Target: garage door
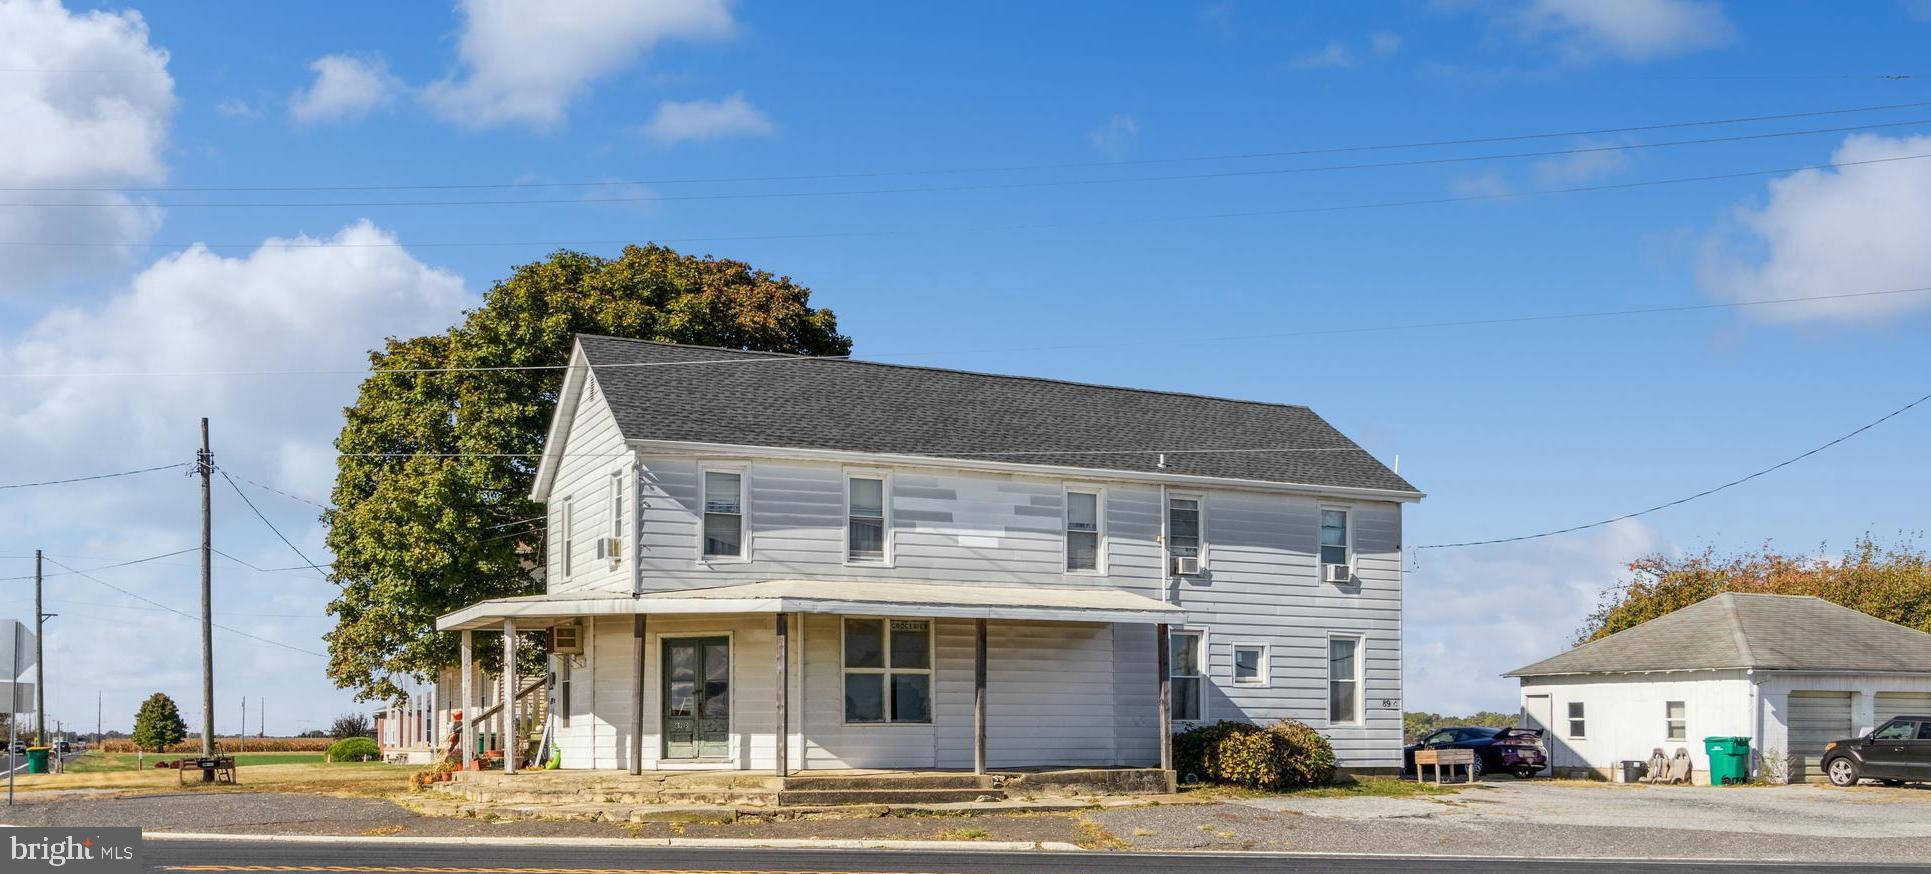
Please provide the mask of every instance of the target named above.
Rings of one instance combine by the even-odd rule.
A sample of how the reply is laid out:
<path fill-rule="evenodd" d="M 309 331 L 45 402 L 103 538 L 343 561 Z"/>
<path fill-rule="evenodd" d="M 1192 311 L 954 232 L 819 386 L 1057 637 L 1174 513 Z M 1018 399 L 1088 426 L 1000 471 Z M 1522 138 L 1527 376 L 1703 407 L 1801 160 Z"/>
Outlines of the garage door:
<path fill-rule="evenodd" d="M 1931 715 L 1931 692 L 1879 692 L 1874 696 L 1875 714 L 1874 727 L 1883 725 L 1886 721 L 1897 716 L 1910 715 L 1920 716 Z"/>
<path fill-rule="evenodd" d="M 1827 692 L 1793 691 L 1789 697 L 1789 734 L 1792 764 L 1790 780 L 1794 782 L 1824 778 L 1819 763 L 1827 742 L 1848 737 L 1852 734 L 1851 692 Z"/>

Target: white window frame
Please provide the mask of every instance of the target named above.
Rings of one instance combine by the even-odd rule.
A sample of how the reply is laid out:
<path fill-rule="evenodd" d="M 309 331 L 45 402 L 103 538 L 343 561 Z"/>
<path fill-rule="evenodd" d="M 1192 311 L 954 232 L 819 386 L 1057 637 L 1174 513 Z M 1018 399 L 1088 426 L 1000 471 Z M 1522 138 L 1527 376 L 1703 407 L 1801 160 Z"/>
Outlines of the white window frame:
<path fill-rule="evenodd" d="M 1586 740 L 1587 718 L 1585 701 L 1570 701 L 1565 703 L 1564 714 L 1566 738 L 1571 739 Z M 1577 731 L 1578 726 L 1582 727 L 1582 731 Z"/>
<path fill-rule="evenodd" d="M 1366 698 L 1365 682 L 1366 668 L 1366 635 L 1333 633 L 1327 636 L 1327 644 L 1322 655 L 1327 666 L 1324 670 L 1328 680 L 1323 689 L 1326 700 L 1324 708 L 1330 726 L 1359 726 L 1365 724 Z M 1332 687 L 1337 680 L 1333 674 L 1332 646 L 1334 640 L 1346 640 L 1354 643 L 1354 676 L 1345 680 L 1355 685 L 1355 712 L 1350 719 L 1336 719 L 1333 712 Z"/>
<path fill-rule="evenodd" d="M 1208 570 L 1208 517 L 1207 496 L 1204 492 L 1167 491 L 1161 499 L 1161 527 L 1162 535 L 1161 552 L 1163 564 L 1163 575 L 1170 580 L 1176 578 L 1172 571 L 1173 563 L 1171 524 L 1171 502 L 1176 499 L 1195 501 L 1198 521 L 1198 542 L 1196 556 L 1203 574 Z"/>
<path fill-rule="evenodd" d="M 937 692 L 935 685 L 936 643 L 939 621 L 933 617 L 897 617 L 870 615 L 839 615 L 839 642 L 840 680 L 838 688 L 840 721 L 842 725 L 850 727 L 931 727 L 936 724 Z M 883 668 L 853 668 L 846 665 L 846 640 L 848 628 L 845 620 L 880 621 L 884 623 L 885 636 L 881 641 Z M 843 702 L 845 679 L 848 674 L 882 675 L 882 719 L 877 721 L 849 721 Z M 893 621 L 918 621 L 927 624 L 927 668 L 895 668 L 891 663 L 892 629 Z M 892 718 L 892 679 L 893 674 L 923 674 L 927 675 L 927 719 L 920 721 L 896 720 Z"/>
<path fill-rule="evenodd" d="M 1687 700 L 1664 701 L 1665 740 L 1680 741 L 1687 740 L 1688 733 L 1687 729 L 1688 715 Z M 1679 707 L 1682 715 L 1676 718 L 1670 717 L 1670 710 L 1672 705 Z"/>
<path fill-rule="evenodd" d="M 573 496 L 565 495 L 560 504 L 560 571 L 563 579 L 570 579 L 574 574 L 573 554 L 574 550 L 574 515 Z"/>
<path fill-rule="evenodd" d="M 1106 573 L 1108 548 L 1106 514 L 1106 490 L 1104 486 L 1072 483 L 1064 485 L 1062 499 L 1062 571 L 1069 575 L 1092 576 L 1102 576 Z M 1076 570 L 1069 567 L 1071 554 L 1070 503 L 1072 494 L 1093 495 L 1095 504 L 1095 560 L 1093 568 Z"/>
<path fill-rule="evenodd" d="M 1209 699 L 1208 694 L 1211 654 L 1208 628 L 1169 628 L 1169 684 L 1173 678 L 1186 677 L 1196 679 L 1196 709 L 1199 717 L 1192 719 L 1184 719 L 1174 715 L 1178 711 L 1170 707 L 1170 715 L 1172 723 L 1188 725 L 1205 724 L 1211 720 L 1208 710 Z M 1171 658 L 1171 638 L 1184 635 L 1198 637 L 1196 673 L 1190 674 L 1175 674 L 1177 666 Z"/>
<path fill-rule="evenodd" d="M 1316 523 L 1315 554 L 1317 566 L 1321 581 L 1325 583 L 1326 575 L 1325 569 L 1328 564 L 1323 557 L 1323 544 L 1321 540 L 1321 534 L 1324 529 L 1323 514 L 1328 511 L 1338 511 L 1344 513 L 1345 563 L 1351 581 L 1357 573 L 1356 555 L 1355 508 L 1349 505 L 1332 503 L 1323 503 L 1318 505 L 1315 519 Z"/>
<path fill-rule="evenodd" d="M 1264 643 L 1235 643 L 1232 648 L 1230 667 L 1231 683 L 1236 686 L 1248 688 L 1265 688 L 1271 686 L 1271 645 Z M 1256 678 L 1251 680 L 1242 680 L 1239 675 L 1239 653 L 1251 650 L 1259 653 Z"/>
<path fill-rule="evenodd" d="M 624 496 L 625 487 L 623 470 L 612 470 L 606 483 L 608 489 L 606 510 L 608 524 L 607 537 L 619 545 L 619 549 L 612 552 L 609 558 L 610 564 L 614 567 L 619 563 L 624 549 L 632 545 L 626 543 Z"/>
<path fill-rule="evenodd" d="M 697 488 L 696 563 L 702 565 L 748 563 L 752 554 L 750 499 L 750 478 L 749 465 L 741 463 L 722 463 L 704 462 L 698 467 Z M 735 474 L 739 480 L 739 554 L 706 555 L 705 517 L 709 515 L 707 489 L 708 474 L 713 472 Z"/>
<path fill-rule="evenodd" d="M 885 470 L 854 468 L 845 470 L 842 479 L 842 496 L 843 510 L 842 517 L 841 552 L 842 562 L 845 566 L 862 567 L 893 567 L 895 558 L 893 523 L 893 483 L 891 473 Z M 851 550 L 851 482 L 855 479 L 869 479 L 881 481 L 881 495 L 882 555 L 880 559 L 854 559 Z"/>

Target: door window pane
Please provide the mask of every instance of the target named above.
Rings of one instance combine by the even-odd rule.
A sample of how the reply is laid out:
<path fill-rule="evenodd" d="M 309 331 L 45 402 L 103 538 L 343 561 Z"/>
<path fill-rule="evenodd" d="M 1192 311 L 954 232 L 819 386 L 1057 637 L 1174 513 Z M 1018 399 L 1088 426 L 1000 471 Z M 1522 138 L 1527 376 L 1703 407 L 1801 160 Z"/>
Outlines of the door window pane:
<path fill-rule="evenodd" d="M 1200 706 L 1200 680 L 1196 677 L 1174 677 L 1171 681 L 1171 719 L 1179 721 L 1197 721 L 1201 719 Z"/>
<path fill-rule="evenodd" d="M 884 668 L 884 620 L 846 619 L 845 624 L 845 667 L 850 668 Z"/>
<path fill-rule="evenodd" d="M 1173 675 L 1195 675 L 1199 673 L 1199 635 L 1194 633 L 1177 633 L 1170 634 L 1170 647 L 1172 671 Z"/>
<path fill-rule="evenodd" d="M 930 675 L 925 673 L 894 673 L 892 677 L 892 720 L 896 722 L 924 722 L 930 719 L 929 685 Z"/>
<path fill-rule="evenodd" d="M 865 674 L 852 673 L 845 675 L 845 722 L 880 722 L 884 720 L 884 675 L 875 673 Z"/>

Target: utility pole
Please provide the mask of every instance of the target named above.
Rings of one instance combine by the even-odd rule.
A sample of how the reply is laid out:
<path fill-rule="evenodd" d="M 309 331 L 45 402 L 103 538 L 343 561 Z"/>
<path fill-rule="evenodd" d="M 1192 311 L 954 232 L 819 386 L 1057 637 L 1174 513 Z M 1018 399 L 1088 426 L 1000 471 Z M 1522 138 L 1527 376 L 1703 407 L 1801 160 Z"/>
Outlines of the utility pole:
<path fill-rule="evenodd" d="M 211 590 L 212 565 L 211 484 L 213 454 L 210 450 L 209 420 L 203 416 L 200 421 L 201 447 L 197 456 L 197 468 L 201 481 L 201 599 L 203 695 L 202 759 L 210 765 L 202 769 L 202 783 L 214 783 L 214 709 Z"/>
<path fill-rule="evenodd" d="M 35 736 L 34 742 L 36 746 L 43 745 L 46 739 L 44 661 L 44 621 L 47 617 L 43 607 L 42 588 L 42 550 L 36 548 L 35 555 Z"/>
<path fill-rule="evenodd" d="M 97 728 L 94 740 L 97 745 L 102 741 L 102 704 L 104 696 L 103 693 L 97 690 Z"/>
<path fill-rule="evenodd" d="M 237 751 L 245 750 L 246 724 L 247 705 L 245 695 L 241 700 L 241 719 L 237 733 Z"/>

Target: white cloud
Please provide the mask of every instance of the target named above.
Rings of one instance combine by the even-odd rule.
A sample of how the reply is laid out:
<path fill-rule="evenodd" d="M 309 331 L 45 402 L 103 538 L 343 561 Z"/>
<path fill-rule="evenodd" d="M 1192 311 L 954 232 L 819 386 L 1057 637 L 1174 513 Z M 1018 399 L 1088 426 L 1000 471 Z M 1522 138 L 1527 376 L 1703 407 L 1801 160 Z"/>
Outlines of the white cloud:
<path fill-rule="evenodd" d="M 1575 143 L 1574 148 L 1581 149 L 1598 148 L 1600 151 L 1581 151 L 1539 160 L 1532 165 L 1530 172 L 1539 186 L 1545 189 L 1586 184 L 1600 180 L 1620 172 L 1628 167 L 1629 159 L 1627 150 L 1608 148 L 1618 144 L 1612 142 L 1585 139 Z"/>
<path fill-rule="evenodd" d="M 1702 248 L 1698 280 L 1707 293 L 1721 300 L 1745 301 L 1850 294 L 1925 286 L 1931 274 L 1931 248 L 1924 229 L 1931 226 L 1931 159 L 1913 159 L 1870 165 L 1800 171 L 1768 182 L 1766 200 L 1759 206 L 1740 206 L 1733 211 L 1731 223 L 1706 235 Z M 1775 321 L 1875 322 L 1931 307 L 1931 294 L 1899 294 L 1748 308 L 1753 317 Z M 1931 136 L 1898 138 L 1861 134 L 1848 137 L 1831 156 L 1832 164 L 1931 155 Z"/>
<path fill-rule="evenodd" d="M 1322 49 L 1305 53 L 1297 56 L 1289 62 L 1292 67 L 1303 69 L 1341 69 L 1354 67 L 1357 62 L 1352 51 L 1339 40 L 1331 41 Z"/>
<path fill-rule="evenodd" d="M 458 40 L 462 72 L 429 85 L 424 95 L 431 107 L 445 119 L 475 128 L 514 123 L 550 128 L 562 122 L 571 103 L 584 93 L 591 83 L 631 65 L 658 43 L 668 40 L 713 40 L 731 37 L 736 29 L 727 0 L 554 0 L 540 5 L 508 0 L 460 0 L 464 23 Z"/>
<path fill-rule="evenodd" d="M 1444 8 L 1480 10 L 1494 22 L 1525 41 L 1547 43 L 1571 62 L 1587 62 L 1606 57 L 1637 62 L 1692 53 L 1727 45 L 1736 35 L 1733 27 L 1716 0 L 1505 0 L 1501 2 L 1444 4 Z"/>
<path fill-rule="evenodd" d="M 1627 574 L 1627 563 L 1643 555 L 1665 549 L 1657 532 L 1632 519 L 1586 533 L 1513 544 L 1457 550 L 1434 550 L 1419 554 L 1420 568 L 1406 575 L 1405 667 L 1406 709 L 1461 715 L 1478 710 L 1514 711 L 1518 700 L 1518 683 L 1500 674 L 1566 650 L 1603 590 Z"/>
<path fill-rule="evenodd" d="M 642 134 L 659 143 L 666 145 L 690 141 L 705 141 L 737 136 L 765 137 L 775 134 L 776 126 L 765 114 L 747 101 L 740 92 L 719 100 L 665 101 L 659 103 L 652 117 L 641 129 Z"/>
<path fill-rule="evenodd" d="M 308 87 L 296 92 L 290 99 L 290 115 L 296 122 L 309 123 L 356 118 L 392 101 L 404 88 L 400 80 L 390 74 L 384 61 L 376 57 L 366 58 L 342 54 L 332 54 L 320 58 L 309 64 L 316 77 Z"/>
<path fill-rule="evenodd" d="M 149 44 L 147 26 L 137 11 L 70 13 L 53 0 L 0 1 L 0 57 L 10 69 L 0 95 L 0 187 L 95 189 L 156 182 L 166 177 L 164 155 L 175 99 L 166 52 Z M 159 226 L 161 211 L 117 193 L 36 192 L 33 201 L 79 204 L 0 210 L 0 259 L 0 293 L 45 288 L 47 284 L 121 265 Z M 74 244 L 124 244 L 121 248 Z"/>
<path fill-rule="evenodd" d="M 1105 124 L 1089 132 L 1088 140 L 1092 147 L 1111 158 L 1120 158 L 1137 139 L 1140 132 L 1140 126 L 1135 118 L 1128 114 L 1116 114 Z"/>
<path fill-rule="evenodd" d="M 11 389 L 0 396 L 0 453 L 10 460 L 8 480 L 124 470 L 192 458 L 198 417 L 210 417 L 217 463 L 235 474 L 314 499 L 326 500 L 332 483 L 333 441 L 360 379 L 354 373 L 140 378 L 86 375 L 137 372 L 305 370 L 355 371 L 367 366 L 366 352 L 389 335 L 409 336 L 444 329 L 476 302 L 459 277 L 418 262 L 387 233 L 363 221 L 324 239 L 270 240 L 254 251 L 230 257 L 197 247 L 163 257 L 97 301 L 58 308 L 14 334 L 0 336 L 0 366 Z M 49 687 L 49 712 L 91 725 L 96 688 L 107 692 L 107 725 L 126 727 L 141 696 L 167 691 L 188 711 L 200 705 L 198 657 L 193 622 L 150 608 L 84 578 L 68 577 L 49 596 L 61 617 L 49 636 L 51 675 L 69 679 Z M 194 545 L 198 537 L 195 483 L 173 471 L 94 483 L 0 492 L 0 517 L 9 520 L 0 555 L 42 544 L 58 559 L 82 569 Z M 220 729 L 232 731 L 239 697 L 268 693 L 270 731 L 322 724 L 350 701 L 325 679 L 321 660 L 218 631 L 215 640 Z M 321 609 L 335 590 L 311 573 L 259 575 L 224 560 L 216 567 L 216 621 L 308 650 L 322 650 L 320 635 L 332 625 Z M 216 547 L 265 567 L 299 563 L 216 478 Z M 103 580 L 192 613 L 198 600 L 193 554 L 95 574 Z M 249 498 L 315 561 L 327 561 L 316 510 L 263 491 L 250 491 Z M 22 572 L 19 562 L 0 556 L 0 577 Z M 13 605 L 0 603 L 0 616 L 20 615 Z"/>
<path fill-rule="evenodd" d="M 214 108 L 217 113 L 226 118 L 248 120 L 260 118 L 263 113 L 259 107 L 243 99 L 230 97 L 217 102 Z"/>

